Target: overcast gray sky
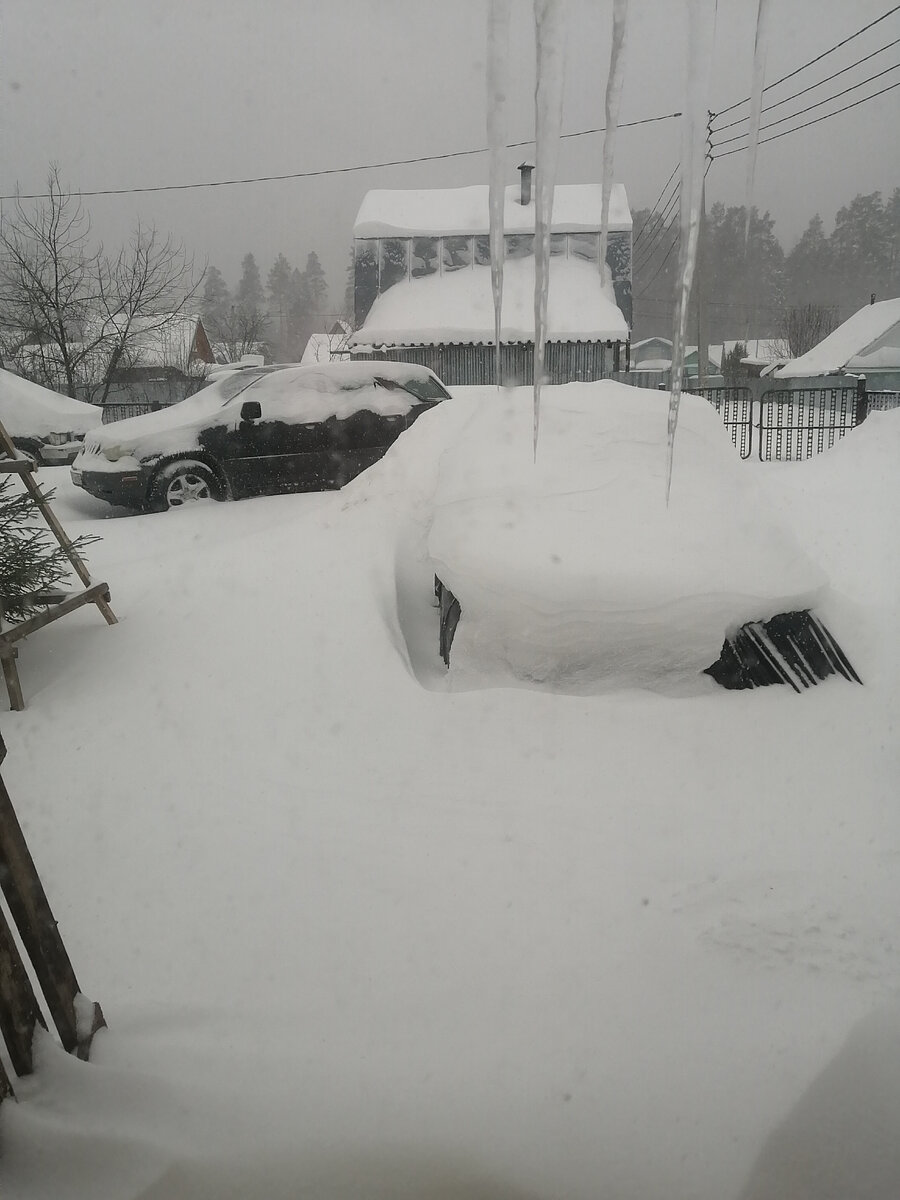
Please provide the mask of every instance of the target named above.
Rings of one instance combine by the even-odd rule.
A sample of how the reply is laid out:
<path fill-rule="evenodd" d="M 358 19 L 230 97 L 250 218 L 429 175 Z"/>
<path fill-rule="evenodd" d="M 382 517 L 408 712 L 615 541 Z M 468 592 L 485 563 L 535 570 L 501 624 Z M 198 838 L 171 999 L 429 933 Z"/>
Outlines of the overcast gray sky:
<path fill-rule="evenodd" d="M 42 191 L 49 161 L 58 162 L 64 182 L 82 191 L 188 183 L 333 168 L 482 147 L 485 143 L 484 49 L 488 0 L 94 0 L 2 0 L 2 70 L 1 193 Z M 487 155 L 293 181 L 89 199 L 94 228 L 110 246 L 123 240 L 138 218 L 173 233 L 236 284 L 241 256 L 252 249 L 264 276 L 279 250 L 301 267 L 309 250 L 317 250 L 328 273 L 334 302 L 340 299 L 354 216 L 365 191 L 374 187 L 447 187 L 487 181 Z M 755 202 L 776 217 L 776 231 L 788 247 L 818 209 L 829 226 L 835 210 L 859 192 L 888 191 L 900 182 L 900 89 L 759 149 Z M 685 0 L 631 0 L 622 122 L 674 112 L 682 107 L 687 63 Z M 775 80 L 894 7 L 888 0 L 775 0 L 766 79 Z M 572 132 L 602 125 L 613 0 L 569 0 L 569 34 L 563 129 Z M 616 169 L 634 208 L 652 205 L 679 157 L 679 122 L 671 120 L 620 132 Z M 716 112 L 750 93 L 757 0 L 719 0 L 710 107 Z M 533 135 L 534 44 L 531 0 L 513 0 L 511 136 L 517 141 Z M 776 92 L 779 99 L 900 37 L 899 12 Z M 589 135 L 563 143 L 560 182 L 598 180 L 603 137 Z M 707 183 L 710 200 L 744 202 L 745 154 L 715 162 Z M 900 60 L 895 47 L 773 115 L 812 103 Z M 900 79 L 894 72 L 830 105 L 835 108 Z M 509 152 L 510 181 L 524 152 Z"/>

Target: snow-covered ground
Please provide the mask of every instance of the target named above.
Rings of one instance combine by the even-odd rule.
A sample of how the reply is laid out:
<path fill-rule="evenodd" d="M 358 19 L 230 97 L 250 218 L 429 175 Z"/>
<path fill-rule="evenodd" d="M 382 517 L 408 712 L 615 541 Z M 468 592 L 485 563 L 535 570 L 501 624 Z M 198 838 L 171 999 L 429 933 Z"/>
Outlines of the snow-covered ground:
<path fill-rule="evenodd" d="M 220 1200 L 231 1197 L 549 1198 L 622 1200 L 898 1196 L 900 1131 L 898 688 L 900 661 L 900 413 L 877 414 L 819 460 L 787 465 L 734 462 L 769 498 L 832 587 L 818 608 L 865 681 L 863 688 L 835 678 L 799 697 L 783 687 L 729 694 L 712 684 L 680 699 L 635 689 L 581 697 L 518 686 L 453 688 L 437 658 L 437 623 L 421 548 L 427 466 L 409 449 L 427 436 L 428 413 L 380 464 L 340 493 L 271 498 L 126 519 L 71 487 L 64 470 L 41 472 L 58 487 L 57 511 L 71 533 L 101 533 L 90 566 L 109 583 L 120 624 L 109 629 L 94 609 L 69 616 L 29 641 L 18 660 L 29 708 L 3 718 L 6 778 L 84 991 L 101 1002 L 109 1023 L 85 1065 L 41 1039 L 37 1071 L 0 1110 L 0 1189 L 5 1200 Z"/>

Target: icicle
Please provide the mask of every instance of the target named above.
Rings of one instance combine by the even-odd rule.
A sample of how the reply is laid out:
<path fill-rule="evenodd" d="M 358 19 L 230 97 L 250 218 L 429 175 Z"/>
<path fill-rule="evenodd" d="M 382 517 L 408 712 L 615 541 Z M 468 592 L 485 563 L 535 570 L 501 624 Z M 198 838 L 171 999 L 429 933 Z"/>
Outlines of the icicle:
<path fill-rule="evenodd" d="M 768 19 L 771 11 L 770 0 L 758 0 L 758 5 L 754 55 L 753 75 L 748 137 L 749 136 L 746 184 L 745 254 L 749 244 L 749 235 L 760 127 L 767 47 L 767 31 Z"/>
<path fill-rule="evenodd" d="M 675 325 L 673 343 L 671 390 L 668 417 L 666 495 L 667 504 L 670 496 L 674 455 L 674 444 L 682 387 L 689 303 L 696 257 L 705 169 L 705 145 L 708 89 L 715 37 L 715 0 L 688 0 L 688 43 L 686 71 L 686 97 L 682 122 L 680 221 L 680 280 L 676 295 Z"/>
<path fill-rule="evenodd" d="M 487 57 L 487 129 L 490 158 L 489 193 L 491 281 L 493 298 L 495 323 L 495 377 L 497 386 L 501 386 L 501 335 L 503 278 L 505 255 L 504 228 L 505 176 L 505 155 L 507 140 L 506 106 L 508 86 L 508 50 L 510 19 L 510 0 L 491 0 L 488 18 Z"/>
<path fill-rule="evenodd" d="M 535 177 L 535 304 L 534 395 L 534 453 L 536 458 L 540 416 L 540 394 L 544 371 L 549 283 L 550 239 L 554 190 L 557 170 L 562 113 L 564 62 L 565 0 L 534 0 L 536 48 L 535 125 L 536 154 Z"/>
<path fill-rule="evenodd" d="M 609 72 L 607 82 L 605 106 L 605 123 L 606 129 L 603 142 L 600 261 L 601 271 L 605 281 L 610 282 L 607 264 L 608 226 L 609 205 L 614 169 L 615 143 L 621 94 L 624 75 L 624 53 L 628 4 L 628 0 L 614 0 L 613 22 Z"/>

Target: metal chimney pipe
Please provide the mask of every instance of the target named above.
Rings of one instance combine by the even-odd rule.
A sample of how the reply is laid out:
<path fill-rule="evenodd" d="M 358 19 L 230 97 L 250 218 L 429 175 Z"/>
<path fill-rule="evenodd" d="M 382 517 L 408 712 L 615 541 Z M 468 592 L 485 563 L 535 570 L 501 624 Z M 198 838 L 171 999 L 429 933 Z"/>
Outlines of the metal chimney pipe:
<path fill-rule="evenodd" d="M 534 165 L 527 162 L 522 162 L 518 168 L 521 177 L 520 196 L 520 202 L 523 206 L 527 206 L 531 203 L 532 195 L 532 174 L 534 170 Z"/>

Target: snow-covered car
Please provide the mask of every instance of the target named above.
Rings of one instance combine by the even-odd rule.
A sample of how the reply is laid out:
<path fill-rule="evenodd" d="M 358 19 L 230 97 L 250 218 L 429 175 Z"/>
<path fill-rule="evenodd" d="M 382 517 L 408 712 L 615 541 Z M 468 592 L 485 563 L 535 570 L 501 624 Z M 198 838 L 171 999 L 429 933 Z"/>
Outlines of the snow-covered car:
<path fill-rule="evenodd" d="M 0 368 L 0 421 L 18 450 L 29 455 L 40 465 L 66 465 L 73 461 L 81 449 L 84 435 L 101 424 L 102 414 L 99 408 L 60 394 Z"/>
<path fill-rule="evenodd" d="M 801 638 L 820 636 L 809 615 L 825 593 L 827 582 L 758 494 L 714 408 L 700 396 L 683 395 L 675 448 L 671 498 L 666 500 L 667 394 L 607 381 L 544 388 L 535 459 L 530 389 L 513 389 L 487 405 L 456 396 L 452 409 L 434 413 L 398 451 L 415 453 L 425 432 L 439 447 L 424 551 L 442 603 L 440 649 L 458 684 L 494 679 L 573 692 L 639 687 L 672 692 L 691 686 L 718 661 L 726 639 L 747 627 L 794 614 Z M 747 653 L 765 658 L 774 672 L 792 664 L 768 642 L 779 635 L 760 625 L 757 642 Z M 810 655 L 828 658 L 823 674 L 835 668 L 836 653 L 811 647 Z M 724 686 L 751 686 L 720 672 Z"/>
<path fill-rule="evenodd" d="M 72 481 L 100 499 L 135 509 L 154 510 L 175 507 L 200 499 L 224 499 L 338 488 L 376 462 L 421 413 L 450 396 L 431 370 L 407 363 L 348 362 L 307 366 L 249 368 L 230 375 L 171 408 L 122 421 L 93 432 L 72 467 Z"/>

